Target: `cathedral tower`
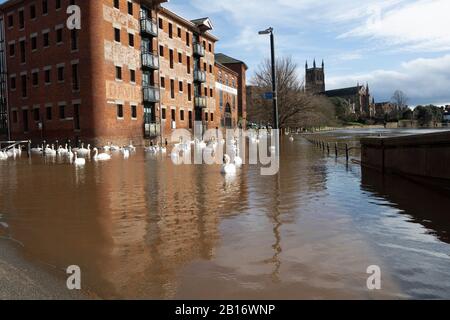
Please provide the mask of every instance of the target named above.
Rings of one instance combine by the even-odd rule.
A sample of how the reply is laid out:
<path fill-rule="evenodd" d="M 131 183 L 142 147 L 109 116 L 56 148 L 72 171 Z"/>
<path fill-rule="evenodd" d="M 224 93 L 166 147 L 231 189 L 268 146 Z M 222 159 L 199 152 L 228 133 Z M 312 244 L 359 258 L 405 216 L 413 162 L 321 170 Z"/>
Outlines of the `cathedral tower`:
<path fill-rule="evenodd" d="M 324 68 L 324 64 L 323 60 L 321 68 L 316 66 L 316 62 L 314 58 L 313 67 L 308 69 L 308 62 L 306 62 L 305 69 L 305 87 L 306 91 L 313 94 L 317 94 L 325 92 L 325 77 Z"/>

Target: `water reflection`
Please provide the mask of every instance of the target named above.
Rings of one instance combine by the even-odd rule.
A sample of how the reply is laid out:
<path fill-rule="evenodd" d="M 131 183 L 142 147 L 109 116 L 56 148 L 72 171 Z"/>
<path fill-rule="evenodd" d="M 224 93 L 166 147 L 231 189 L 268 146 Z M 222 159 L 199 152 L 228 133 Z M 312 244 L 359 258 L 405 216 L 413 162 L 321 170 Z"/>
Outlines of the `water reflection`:
<path fill-rule="evenodd" d="M 367 168 L 363 168 L 362 173 L 362 188 L 372 193 L 389 201 L 394 206 L 411 217 L 413 222 L 419 223 L 427 228 L 431 234 L 435 234 L 442 241 L 450 244 L 450 219 L 448 214 L 450 206 L 450 196 L 448 192 L 425 186 L 396 175 L 383 175 L 376 171 Z"/>

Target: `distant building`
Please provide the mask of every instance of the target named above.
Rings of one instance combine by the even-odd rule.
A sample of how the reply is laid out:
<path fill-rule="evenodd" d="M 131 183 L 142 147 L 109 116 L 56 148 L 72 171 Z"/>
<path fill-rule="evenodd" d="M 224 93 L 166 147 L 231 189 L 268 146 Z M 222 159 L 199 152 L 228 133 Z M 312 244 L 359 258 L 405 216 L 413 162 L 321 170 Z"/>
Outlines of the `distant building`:
<path fill-rule="evenodd" d="M 321 67 L 317 67 L 315 59 L 312 68 L 308 68 L 308 61 L 305 65 L 305 91 L 312 94 L 322 94 L 330 98 L 338 98 L 343 99 L 347 102 L 351 109 L 350 112 L 363 117 L 375 117 L 375 108 L 373 99 L 370 94 L 369 85 L 363 86 L 357 84 L 357 86 L 326 91 L 325 80 L 325 72 L 324 61 L 322 61 Z"/>
<path fill-rule="evenodd" d="M 384 118 L 386 114 L 390 114 L 394 111 L 396 110 L 396 105 L 390 102 L 382 102 L 380 103 L 376 103 L 375 106 L 375 117 L 381 119 L 383 119 Z"/>
<path fill-rule="evenodd" d="M 305 67 L 305 90 L 313 94 L 319 94 L 325 92 L 325 79 L 324 64 L 323 60 L 321 68 L 316 66 L 316 61 L 314 60 L 312 69 L 308 67 L 308 62 L 306 62 Z"/>

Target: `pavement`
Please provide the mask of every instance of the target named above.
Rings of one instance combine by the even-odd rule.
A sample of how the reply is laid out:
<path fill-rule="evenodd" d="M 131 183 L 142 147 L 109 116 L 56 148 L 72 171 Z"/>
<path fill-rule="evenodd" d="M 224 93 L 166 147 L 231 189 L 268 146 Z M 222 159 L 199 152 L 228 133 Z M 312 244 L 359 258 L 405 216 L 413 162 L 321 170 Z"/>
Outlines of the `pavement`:
<path fill-rule="evenodd" d="M 4 238 L 0 238 L 0 300 L 84 300 L 92 298 L 86 293 L 82 291 L 71 291 L 67 289 L 65 274 L 49 267 L 27 261 L 20 252 L 21 247 L 12 241 Z"/>

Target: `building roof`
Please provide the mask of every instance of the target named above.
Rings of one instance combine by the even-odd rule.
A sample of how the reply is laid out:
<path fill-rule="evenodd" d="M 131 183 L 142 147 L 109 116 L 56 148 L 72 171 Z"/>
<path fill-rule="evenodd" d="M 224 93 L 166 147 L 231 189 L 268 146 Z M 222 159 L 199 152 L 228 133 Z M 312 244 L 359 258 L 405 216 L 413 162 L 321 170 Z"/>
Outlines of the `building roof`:
<path fill-rule="evenodd" d="M 234 71 L 222 64 L 217 62 L 216 60 L 215 65 L 216 66 L 219 68 L 224 70 L 228 73 L 232 74 L 237 77 L 238 76 L 239 76 L 237 72 Z"/>
<path fill-rule="evenodd" d="M 222 53 L 216 53 L 215 56 L 215 60 L 219 63 L 223 65 L 232 64 L 243 64 L 245 67 L 247 71 L 248 69 L 248 67 L 245 62 L 242 61 L 231 57 L 226 55 Z"/>
<path fill-rule="evenodd" d="M 325 95 L 329 97 L 339 97 L 346 96 L 357 95 L 360 91 L 362 87 L 363 86 L 354 86 L 356 87 L 351 87 L 338 89 L 325 91 Z"/>

